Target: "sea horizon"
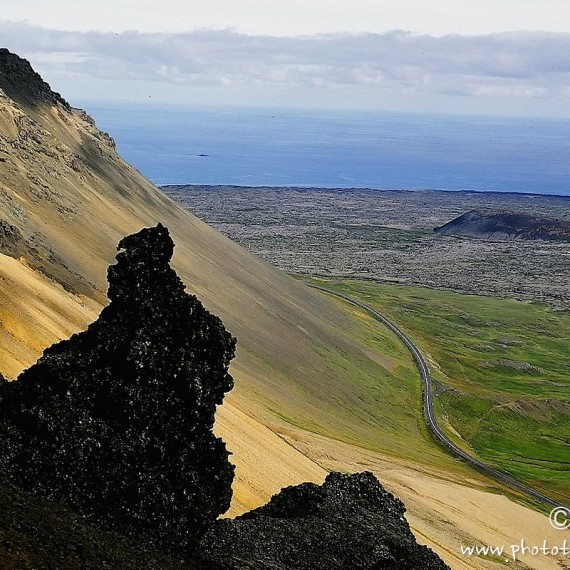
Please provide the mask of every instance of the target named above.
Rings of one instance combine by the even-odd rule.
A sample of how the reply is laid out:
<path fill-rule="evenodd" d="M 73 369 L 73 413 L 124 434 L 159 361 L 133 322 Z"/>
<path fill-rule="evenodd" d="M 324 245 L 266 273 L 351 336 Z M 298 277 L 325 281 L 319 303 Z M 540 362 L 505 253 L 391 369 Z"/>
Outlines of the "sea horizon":
<path fill-rule="evenodd" d="M 392 190 L 491 192 L 561 196 L 570 196 L 570 120 L 552 118 L 374 112 L 366 111 L 256 109 L 252 108 L 194 108 L 171 106 L 138 106 L 92 103 L 84 106 L 100 127 L 114 137 L 120 155 L 158 186 L 175 185 Z"/>
<path fill-rule="evenodd" d="M 188 187 L 190 188 L 237 189 L 254 190 L 258 189 L 302 191 L 336 191 L 340 192 L 349 191 L 392 192 L 403 192 L 449 193 L 482 194 L 497 194 L 530 197 L 565 199 L 570 200 L 570 194 L 554 194 L 491 190 L 450 189 L 428 188 L 383 188 L 361 187 L 323 186 L 297 185 L 286 185 L 288 186 L 261 184 L 256 185 L 222 184 L 170 183 L 168 184 L 156 184 L 159 189 Z"/>

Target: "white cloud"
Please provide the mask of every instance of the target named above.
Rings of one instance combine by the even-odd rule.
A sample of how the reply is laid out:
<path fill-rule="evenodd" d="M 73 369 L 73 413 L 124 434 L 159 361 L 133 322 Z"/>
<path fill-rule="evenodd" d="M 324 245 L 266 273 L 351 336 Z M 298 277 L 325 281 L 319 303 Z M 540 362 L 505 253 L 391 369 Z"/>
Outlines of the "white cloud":
<path fill-rule="evenodd" d="M 81 2 L 74 0 L 0 0 L 0 13 L 6 19 L 70 31 L 88 31 L 93 30 L 119 32 L 130 30 L 173 33 L 186 32 L 202 28 L 231 29 L 251 35 L 273 35 L 286 36 L 338 32 L 366 32 L 383 33 L 397 28 L 432 35 L 461 34 L 482 34 L 501 31 L 528 30 L 566 32 L 570 18 L 570 2 L 559 0 L 341 0 L 210 0 L 99 0 L 95 2 Z"/>
<path fill-rule="evenodd" d="M 261 101 L 265 91 L 273 98 L 279 89 L 296 90 L 301 98 L 305 88 L 313 98 L 315 88 L 323 95 L 349 88 L 367 93 L 369 99 L 397 98 L 400 93 L 418 98 L 432 96 L 504 99 L 535 99 L 548 105 L 548 100 L 564 97 L 570 88 L 570 34 L 524 32 L 471 36 L 452 35 L 437 37 L 399 32 L 379 34 L 332 34 L 297 38 L 291 37 L 250 36 L 226 30 L 205 30 L 180 34 L 125 32 L 120 34 L 91 32 L 87 33 L 55 31 L 23 24 L 0 24 L 0 34 L 8 48 L 29 58 L 47 78 L 64 75 L 117 82 L 117 92 L 128 91 L 127 82 L 143 82 L 162 86 L 163 93 L 168 85 L 192 88 L 249 89 Z"/>

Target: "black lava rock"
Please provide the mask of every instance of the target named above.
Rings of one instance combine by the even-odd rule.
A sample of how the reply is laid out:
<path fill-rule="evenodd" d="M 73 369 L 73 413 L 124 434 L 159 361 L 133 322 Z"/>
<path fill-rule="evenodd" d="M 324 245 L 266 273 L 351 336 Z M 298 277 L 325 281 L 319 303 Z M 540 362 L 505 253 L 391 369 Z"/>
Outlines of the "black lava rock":
<path fill-rule="evenodd" d="M 234 383 L 227 369 L 234 355 L 235 341 L 225 329 L 220 319 L 208 313 L 196 297 L 185 293 L 183 284 L 169 264 L 174 246 L 167 229 L 160 224 L 121 240 L 116 265 L 109 267 L 109 304 L 87 330 L 49 348 L 38 361 L 14 382 L 0 381 L 0 466 L 15 484 L 39 497 L 67 503 L 76 512 L 130 535 L 147 537 L 165 547 L 192 553 L 206 528 L 230 506 L 233 471 L 224 442 L 212 434 L 215 410 Z"/>
<path fill-rule="evenodd" d="M 63 504 L 41 499 L 23 491 L 15 485 L 8 483 L 0 478 L 0 569 L 7 570 L 188 570 L 200 567 L 193 561 L 177 552 L 164 552 L 151 542 L 123 535 L 110 529 L 104 524 L 98 524 L 74 513 Z"/>
<path fill-rule="evenodd" d="M 449 570 L 448 566 L 427 547 L 418 545 L 404 517 L 405 508 L 402 502 L 386 491 L 371 473 L 365 472 L 354 475 L 329 474 L 322 486 L 311 483 L 285 488 L 266 505 L 233 520 L 218 520 L 206 534 L 201 545 L 201 560 L 204 567 L 241 570 L 256 569 L 288 570 L 299 569 L 313 570 L 356 569 L 387 570 Z"/>

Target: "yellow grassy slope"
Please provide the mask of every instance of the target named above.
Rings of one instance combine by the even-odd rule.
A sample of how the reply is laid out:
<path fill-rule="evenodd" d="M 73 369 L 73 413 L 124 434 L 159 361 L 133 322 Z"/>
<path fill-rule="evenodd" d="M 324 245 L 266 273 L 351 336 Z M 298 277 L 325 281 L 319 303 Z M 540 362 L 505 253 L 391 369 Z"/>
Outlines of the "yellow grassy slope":
<path fill-rule="evenodd" d="M 94 319 L 105 302 L 106 268 L 113 261 L 116 245 L 123 236 L 160 221 L 169 228 L 176 245 L 173 264 L 190 291 L 198 295 L 208 309 L 220 316 L 229 330 L 238 338 L 238 354 L 232 369 L 237 386 L 218 415 L 217 431 L 226 439 L 237 467 L 232 515 L 262 503 L 282 486 L 308 480 L 321 481 L 329 467 L 353 471 L 369 466 L 369 452 L 357 446 L 335 447 L 335 442 L 326 438 L 310 445 L 295 431 L 287 433 L 283 410 L 294 409 L 315 423 L 333 423 L 337 404 L 350 396 L 351 379 L 343 370 L 343 362 L 371 358 L 370 351 L 342 332 L 356 326 L 351 313 L 259 260 L 177 206 L 117 156 L 111 140 L 99 132 L 84 114 L 59 107 L 21 107 L 0 95 L 0 218 L 17 227 L 28 241 L 33 238 L 58 255 L 62 262 L 51 266 L 50 279 L 33 267 L 33 259 L 16 259 L 0 254 L 0 371 L 12 378 L 37 358 L 44 347 L 79 330 Z M 476 474 L 467 482 L 468 470 L 452 461 L 427 441 L 417 443 L 429 456 L 427 463 L 443 465 L 430 471 L 429 476 L 441 486 L 423 501 L 412 501 L 411 519 L 418 521 L 419 535 L 447 558 L 457 542 L 430 519 L 431 507 L 445 502 L 448 490 L 475 486 L 491 505 L 494 499 Z M 425 472 L 394 460 L 389 487 L 400 490 L 402 477 L 421 494 L 425 486 Z M 338 425 L 355 424 L 355 432 L 374 429 L 374 419 L 346 414 Z M 452 510 L 463 511 L 467 521 L 472 502 L 458 503 Z M 341 355 L 337 368 L 330 366 L 327 354 Z M 384 481 L 381 461 L 371 466 Z M 480 527 L 474 524 L 472 540 L 483 535 Z M 321 451 L 329 446 L 336 451 L 323 457 Z M 440 515 L 452 525 L 450 513 Z"/>

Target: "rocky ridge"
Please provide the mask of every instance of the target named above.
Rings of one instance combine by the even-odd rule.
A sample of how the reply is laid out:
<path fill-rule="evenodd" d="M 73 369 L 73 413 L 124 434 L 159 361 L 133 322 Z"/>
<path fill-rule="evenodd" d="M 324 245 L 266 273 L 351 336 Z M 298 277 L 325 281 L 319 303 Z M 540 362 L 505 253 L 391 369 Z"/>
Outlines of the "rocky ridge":
<path fill-rule="evenodd" d="M 54 92 L 51 88 L 32 67 L 29 62 L 12 53 L 7 48 L 0 48 L 0 87 L 8 97 L 16 101 L 34 104 L 60 105 L 68 110 L 72 110 L 68 102 L 58 93 Z"/>
<path fill-rule="evenodd" d="M 108 135 L 97 130 L 92 120 L 83 111 L 73 108 L 34 71 L 28 61 L 1 47 L 0 52 L 0 164 L 3 168 L 0 183 L 0 253 L 22 260 L 30 267 L 39 271 L 68 290 L 85 295 L 92 295 L 94 285 L 73 268 L 57 253 L 45 232 L 45 220 L 36 219 L 32 211 L 34 206 L 47 205 L 50 216 L 54 216 L 59 223 L 68 223 L 73 219 L 81 218 L 80 205 L 76 199 L 71 199 L 65 190 L 66 186 L 76 187 L 90 183 L 90 170 L 95 162 L 94 155 L 100 159 L 114 149 L 114 141 Z M 70 138 L 68 131 L 78 127 Z"/>

